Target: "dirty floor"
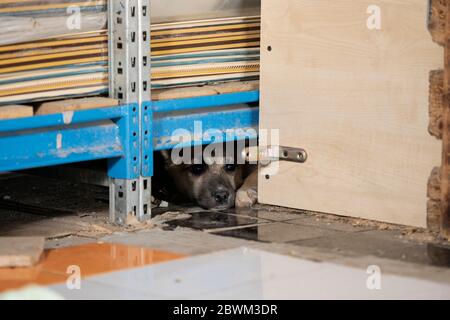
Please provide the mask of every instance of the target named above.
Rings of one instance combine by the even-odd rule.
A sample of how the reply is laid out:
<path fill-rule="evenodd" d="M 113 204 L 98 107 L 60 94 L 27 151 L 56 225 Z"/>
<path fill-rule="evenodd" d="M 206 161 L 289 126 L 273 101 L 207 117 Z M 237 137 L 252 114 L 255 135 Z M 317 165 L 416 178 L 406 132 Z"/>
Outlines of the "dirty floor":
<path fill-rule="evenodd" d="M 0 236 L 44 236 L 47 250 L 38 267 L 25 270 L 0 270 L 0 293 L 32 283 L 40 285 L 60 297 L 72 299 L 85 298 L 139 299 L 192 298 L 293 298 L 450 298 L 450 244 L 426 230 L 289 209 L 259 205 L 250 210 L 219 212 L 211 212 L 198 208 L 185 208 L 173 206 L 153 209 L 151 221 L 122 228 L 110 224 L 108 220 L 108 188 L 20 174 L 0 175 Z M 80 266 L 83 279 L 83 290 L 67 290 L 67 266 Z M 383 276 L 383 290 L 370 290 L 367 280 L 373 270 L 379 270 Z"/>

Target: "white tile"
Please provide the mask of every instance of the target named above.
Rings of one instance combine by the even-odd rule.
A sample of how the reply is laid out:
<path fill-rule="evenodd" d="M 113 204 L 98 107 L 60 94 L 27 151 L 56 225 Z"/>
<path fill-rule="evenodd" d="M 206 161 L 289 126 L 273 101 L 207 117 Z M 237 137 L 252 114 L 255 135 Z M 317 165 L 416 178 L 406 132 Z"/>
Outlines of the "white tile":
<path fill-rule="evenodd" d="M 372 291 L 368 289 L 366 283 L 369 276 L 364 270 L 326 263 L 319 263 L 252 249 L 238 248 L 149 266 L 141 268 L 125 270 L 89 278 L 88 295 L 96 297 L 104 295 L 108 298 L 126 299 L 136 297 L 142 299 L 151 298 L 192 299 L 411 299 L 441 298 L 450 299 L 450 286 L 409 278 L 387 275 L 381 277 L 381 291 Z M 94 282 L 100 286 L 93 286 Z"/>
<path fill-rule="evenodd" d="M 316 267 L 315 263 L 306 261 L 302 264 L 295 264 L 297 259 L 256 250 L 244 248 L 230 250 L 183 259 L 151 266 L 107 274 L 90 278 L 91 281 L 136 290 L 155 293 L 172 298 L 188 298 L 193 295 L 224 290 L 253 280 L 270 279 L 280 272 L 286 275 L 301 272 L 305 272 L 309 269 Z M 280 266 L 284 266 L 282 270 L 278 270 Z"/>
<path fill-rule="evenodd" d="M 65 284 L 48 286 L 48 287 L 68 300 L 142 300 L 160 300 L 166 298 L 160 296 L 148 293 L 131 290 L 84 280 L 79 290 L 69 290 Z"/>
<path fill-rule="evenodd" d="M 381 286 L 380 290 L 368 290 L 366 283 L 368 276 L 365 272 L 350 268 L 336 272 L 331 265 L 324 265 L 321 271 L 302 275 L 298 275 L 294 277 L 282 277 L 262 282 L 262 299 L 336 299 L 340 300 L 351 299 L 367 299 L 371 300 L 378 299 L 450 299 L 450 286 L 443 285 L 426 281 L 395 276 L 385 275 L 381 277 Z M 235 292 L 239 295 L 241 288 L 236 288 Z M 248 292 L 249 288 L 242 288 L 242 292 Z"/>
<path fill-rule="evenodd" d="M 327 263 L 314 263 L 296 258 L 296 262 L 292 261 L 287 273 L 284 272 L 286 265 L 281 264 L 277 266 L 277 270 L 272 277 L 246 282 L 237 286 L 205 295 L 196 295 L 193 299 L 266 299 L 270 300 L 289 299 L 366 299 L 450 299 L 450 285 L 410 278 L 384 274 L 382 273 L 380 278 L 381 290 L 370 290 L 367 286 L 367 282 L 370 275 L 365 270 Z M 309 269 L 298 268 L 298 272 L 293 273 L 289 270 L 305 264 L 315 264 L 315 268 Z"/>

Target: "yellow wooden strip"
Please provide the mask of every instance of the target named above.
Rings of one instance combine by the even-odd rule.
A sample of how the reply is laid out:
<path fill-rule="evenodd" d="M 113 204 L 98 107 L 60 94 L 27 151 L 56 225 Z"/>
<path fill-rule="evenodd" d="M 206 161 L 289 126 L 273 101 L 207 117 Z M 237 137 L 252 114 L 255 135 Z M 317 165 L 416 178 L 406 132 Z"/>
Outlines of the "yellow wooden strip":
<path fill-rule="evenodd" d="M 230 77 L 234 79 L 238 78 L 259 77 L 259 71 L 257 72 L 252 72 L 236 73 L 220 75 L 212 75 L 198 76 L 183 78 L 179 78 L 159 80 L 152 80 L 152 85 L 159 85 L 170 86 L 171 88 L 178 87 L 179 85 L 183 86 L 190 85 L 185 82 L 216 82 L 225 80 L 229 80 Z M 236 80 L 231 80 L 234 81 Z"/>
<path fill-rule="evenodd" d="M 92 95 L 95 94 L 96 96 L 98 91 L 107 89 L 108 87 L 106 82 L 100 85 L 87 87 L 69 88 L 58 90 L 49 91 L 32 93 L 11 96 L 0 98 L 0 103 L 14 103 L 14 101 L 31 101 L 36 99 L 47 98 L 58 98 L 60 99 L 65 97 L 74 96 L 83 96 Z"/>
<path fill-rule="evenodd" d="M 60 61 L 43 63 L 28 65 L 14 66 L 16 67 L 1 68 L 0 70 L 0 74 L 19 71 L 23 71 L 36 69 L 52 67 L 57 66 L 69 65 L 81 63 L 87 63 L 96 62 L 107 61 L 108 57 L 104 56 L 105 57 L 96 57 L 79 59 Z"/>
<path fill-rule="evenodd" d="M 99 49 L 103 48 L 107 49 L 107 44 L 98 44 L 96 45 L 92 45 L 72 47 L 65 47 L 53 49 L 42 49 L 26 51 L 20 51 L 12 53 L 0 54 L 0 60 L 31 56 L 44 55 L 52 54 L 53 53 L 72 52 L 84 50 Z"/>
<path fill-rule="evenodd" d="M 227 68 L 237 66 L 244 66 L 259 65 L 260 63 L 259 59 L 253 59 L 255 60 L 247 61 L 221 62 L 209 63 L 204 64 L 184 65 L 175 65 L 158 67 L 154 67 L 152 70 L 153 72 L 166 73 L 181 71 L 188 70 L 202 70 L 210 68 Z"/>
<path fill-rule="evenodd" d="M 160 23 L 152 25 L 152 30 L 164 30 L 168 29 L 181 28 L 202 26 L 209 25 L 207 26 L 218 25 L 228 24 L 243 23 L 248 23 L 255 20 L 260 21 L 262 16 L 258 15 L 259 16 L 243 16 L 224 18 L 215 18 L 203 20 L 199 20 L 183 21 L 174 22 Z"/>
<path fill-rule="evenodd" d="M 156 51 L 152 51 L 152 55 L 154 56 L 174 54 L 181 53 L 185 53 L 200 52 L 206 50 L 211 50 L 230 49 L 237 48 L 258 47 L 260 44 L 259 40 L 254 42 L 249 42 L 232 44 L 222 45 L 206 46 L 202 47 L 190 48 L 172 49 Z"/>
<path fill-rule="evenodd" d="M 92 74 L 76 75 L 66 76 L 61 78 L 57 77 L 56 78 L 38 79 L 30 79 L 30 81 L 19 82 L 2 85 L 0 85 L 0 90 L 7 90 L 5 89 L 13 90 L 21 88 L 31 87 L 39 85 L 49 84 L 54 84 L 60 82 L 78 80 L 88 80 L 99 79 L 107 76 L 107 72 L 97 72 Z"/>
<path fill-rule="evenodd" d="M 53 54 L 34 56 L 17 58 L 13 59 L 4 60 L 0 61 L 0 67 L 3 65 L 8 65 L 12 64 L 28 62 L 44 60 L 60 58 L 73 57 L 82 55 L 97 54 L 101 54 L 106 53 L 108 52 L 107 48 L 102 48 L 104 49 L 83 50 L 74 52 L 66 52 Z"/>
<path fill-rule="evenodd" d="M 63 40 L 59 40 L 40 42 L 33 42 L 22 44 L 16 45 L 0 46 L 0 52 L 3 52 L 19 50 L 31 49 L 47 47 L 59 46 L 75 44 L 82 44 L 95 42 L 106 41 L 108 40 L 107 36 L 100 36 L 96 37 L 82 38 L 77 39 Z"/>
<path fill-rule="evenodd" d="M 259 37 L 260 35 L 260 31 L 258 30 L 259 31 L 254 31 L 228 32 L 219 34 L 199 35 L 193 36 L 165 38 L 163 39 L 152 40 L 152 46 L 157 43 L 168 43 L 176 41 L 183 41 L 201 39 L 213 39 L 217 38 L 234 36 L 249 35 L 254 35 Z"/>
<path fill-rule="evenodd" d="M 199 32 L 218 31 L 225 30 L 229 30 L 247 28 L 256 27 L 260 27 L 260 23 L 252 23 L 250 24 L 239 24 L 226 26 L 217 26 L 199 27 L 183 29 L 173 29 L 169 30 L 153 31 L 151 32 L 151 36 L 173 35 L 190 33 Z"/>
<path fill-rule="evenodd" d="M 242 65 L 223 67 L 199 69 L 189 70 L 179 70 L 172 72 L 157 72 L 152 73 L 152 79 L 166 79 L 183 77 L 196 76 L 208 75 L 217 74 L 240 73 L 247 72 L 254 72 L 259 71 L 260 67 L 259 64 L 254 64 L 252 65 Z"/>
<path fill-rule="evenodd" d="M 152 46 L 153 49 L 157 48 L 166 47 L 172 47 L 184 45 L 202 44 L 207 43 L 211 43 L 211 39 L 196 39 L 198 40 L 178 41 L 174 41 L 156 44 Z M 213 42 L 232 41 L 247 40 L 258 39 L 258 41 L 260 37 L 259 33 L 258 35 L 250 35 L 226 37 L 215 38 Z"/>
<path fill-rule="evenodd" d="M 0 8 L 0 13 L 12 13 L 43 10 L 54 9 L 67 8 L 71 6 L 84 7 L 90 7 L 101 6 L 106 4 L 106 2 L 101 0 L 97 0 L 96 2 L 77 2 L 61 3 L 42 5 L 32 5 L 28 6 L 14 7 Z"/>
<path fill-rule="evenodd" d="M 0 97 L 10 96 L 15 95 L 27 93 L 54 90 L 54 89 L 69 88 L 75 86 L 85 86 L 98 84 L 102 84 L 108 81 L 108 77 L 106 76 L 101 79 L 87 80 L 84 79 L 80 80 L 68 80 L 50 84 L 44 84 L 27 87 L 24 87 L 11 90 L 12 89 L 4 90 L 0 90 Z"/>
<path fill-rule="evenodd" d="M 46 76 L 51 77 L 56 76 L 62 73 L 67 74 L 68 69 L 64 67 L 59 68 L 45 69 L 26 71 L 18 72 L 2 74 L 0 76 L 0 80 L 4 81 L 7 80 L 15 80 L 30 77 Z M 76 68 L 77 72 L 83 72 L 88 71 L 93 72 L 97 72 L 101 69 L 105 70 L 108 68 L 105 66 L 80 66 Z"/>

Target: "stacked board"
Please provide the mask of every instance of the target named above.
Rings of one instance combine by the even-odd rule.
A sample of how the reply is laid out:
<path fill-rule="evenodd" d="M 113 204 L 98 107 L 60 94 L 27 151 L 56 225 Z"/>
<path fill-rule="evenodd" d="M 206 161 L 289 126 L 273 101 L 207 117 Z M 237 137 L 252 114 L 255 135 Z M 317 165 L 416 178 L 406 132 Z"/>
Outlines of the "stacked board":
<path fill-rule="evenodd" d="M 232 81 L 254 80 L 259 78 L 259 57 L 260 17 L 238 17 L 232 18 L 160 24 L 152 25 L 152 80 L 152 88 L 160 89 Z M 0 46 L 0 105 L 12 104 L 93 95 L 106 94 L 108 90 L 108 39 L 106 29 L 21 43 Z M 0 4 L 5 1 L 14 2 L 19 1 L 1 0 Z M 26 3 L 31 1 L 20 1 Z"/>
<path fill-rule="evenodd" d="M 256 79 L 259 73 L 260 17 L 246 17 L 244 18 L 235 18 L 199 21 L 192 23 L 183 23 L 163 24 L 152 26 L 152 86 L 156 88 L 189 85 L 199 83 L 248 79 Z"/>
<path fill-rule="evenodd" d="M 98 12 L 102 12 L 106 11 L 107 4 L 107 0 L 39 0 L 0 0 L 0 18 L 11 17 L 31 17 L 35 18 L 40 17 L 51 17 L 67 15 L 74 11 L 72 10 L 75 6 L 80 13 Z"/>

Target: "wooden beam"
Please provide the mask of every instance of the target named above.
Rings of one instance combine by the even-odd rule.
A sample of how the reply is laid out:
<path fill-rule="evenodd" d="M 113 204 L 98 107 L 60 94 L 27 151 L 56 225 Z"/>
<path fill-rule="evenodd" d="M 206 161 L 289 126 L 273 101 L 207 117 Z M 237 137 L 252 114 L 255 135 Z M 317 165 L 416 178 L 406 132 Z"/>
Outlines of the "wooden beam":
<path fill-rule="evenodd" d="M 435 70 L 430 72 L 430 85 L 429 108 L 429 115 L 430 119 L 429 124 L 429 133 L 439 139 L 442 139 L 442 131 L 443 127 L 442 118 L 444 107 L 444 70 Z"/>
<path fill-rule="evenodd" d="M 445 45 L 445 38 L 446 20 L 447 0 L 431 0 L 431 13 L 428 27 L 434 41 L 439 44 L 443 46 Z"/>
<path fill-rule="evenodd" d="M 445 29 L 445 42 L 444 65 L 445 70 L 444 81 L 444 95 L 445 99 L 444 106 L 444 110 L 442 118 L 443 124 L 443 147 L 442 162 L 441 193 L 442 208 L 441 221 L 441 231 L 443 236 L 450 239 L 450 98 L 449 100 L 450 94 L 450 1 L 439 1 L 441 2 L 445 2 L 445 22 L 446 20 Z"/>
<path fill-rule="evenodd" d="M 429 229 L 433 231 L 439 231 L 444 238 L 450 239 L 450 0 L 431 0 L 431 14 L 428 27 L 434 41 L 444 47 L 444 70 L 440 70 L 432 71 L 430 75 L 430 100 L 429 109 L 430 117 L 429 130 L 430 134 L 442 140 L 442 163 L 441 168 L 435 168 L 430 176 L 428 188 L 428 214 L 427 221 Z M 438 193 L 441 196 L 437 198 Z"/>
<path fill-rule="evenodd" d="M 36 115 L 41 115 L 59 113 L 69 111 L 75 111 L 91 109 L 98 108 L 111 107 L 118 106 L 118 100 L 114 99 L 102 97 L 91 97 L 89 98 L 73 99 L 69 99 L 56 101 L 46 102 L 40 105 L 36 111 Z"/>
<path fill-rule="evenodd" d="M 0 106 L 0 120 L 19 118 L 25 117 L 29 117 L 33 116 L 33 108 L 32 106 L 20 105 L 9 105 L 5 106 Z"/>
<path fill-rule="evenodd" d="M 427 197 L 428 195 L 427 212 L 427 228 L 433 232 L 440 233 L 441 225 L 441 167 L 435 167 L 432 171 L 429 179 Z"/>

